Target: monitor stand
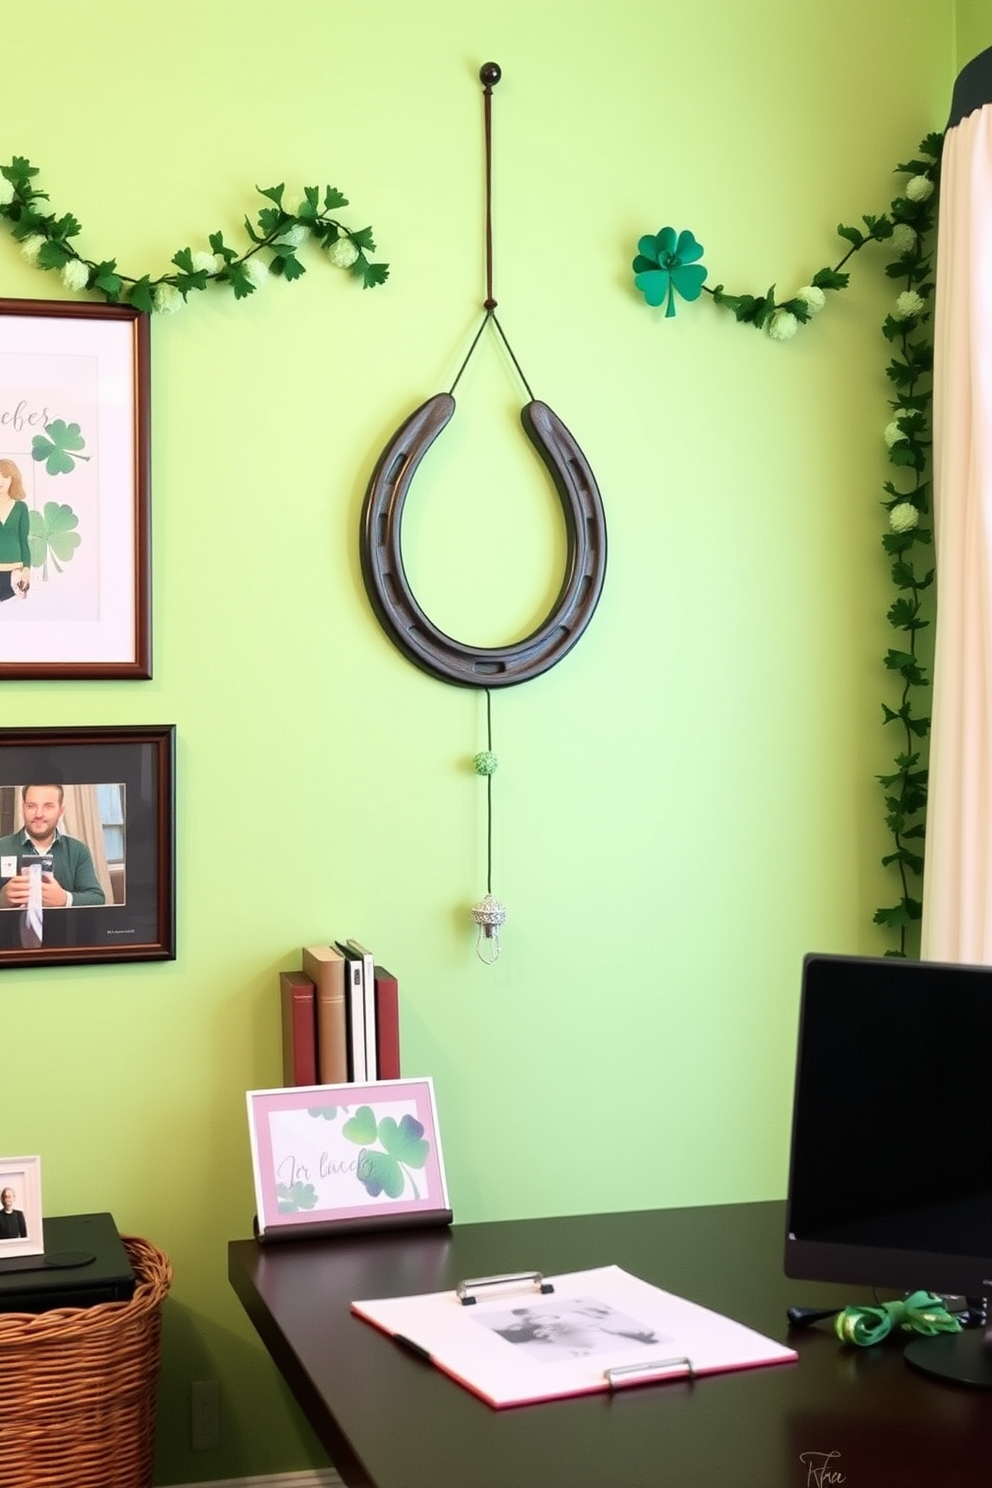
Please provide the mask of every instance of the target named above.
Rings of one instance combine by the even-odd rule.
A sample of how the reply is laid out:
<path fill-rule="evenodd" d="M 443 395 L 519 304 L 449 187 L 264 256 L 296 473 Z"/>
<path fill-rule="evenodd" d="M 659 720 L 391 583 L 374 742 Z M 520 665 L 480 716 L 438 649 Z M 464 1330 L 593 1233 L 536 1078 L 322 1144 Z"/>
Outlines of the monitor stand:
<path fill-rule="evenodd" d="M 992 1322 L 983 1329 L 965 1330 L 959 1333 L 917 1338 L 906 1347 L 904 1354 L 905 1360 L 915 1368 L 933 1376 L 979 1388 L 992 1389 Z"/>

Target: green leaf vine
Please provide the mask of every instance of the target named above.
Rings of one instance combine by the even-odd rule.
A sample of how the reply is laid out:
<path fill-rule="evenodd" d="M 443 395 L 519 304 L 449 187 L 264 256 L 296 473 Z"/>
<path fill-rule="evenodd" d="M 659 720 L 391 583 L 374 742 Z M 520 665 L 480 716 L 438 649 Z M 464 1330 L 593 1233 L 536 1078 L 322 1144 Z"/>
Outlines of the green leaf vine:
<path fill-rule="evenodd" d="M 226 243 L 221 230 L 208 234 L 209 249 L 180 248 L 170 259 L 174 269 L 156 276 L 123 274 L 114 258 L 99 260 L 84 257 L 74 242 L 83 229 L 76 217 L 69 213 L 59 216 L 47 209 L 48 195 L 37 184 L 38 171 L 25 157 L 15 156 L 8 165 L 0 166 L 0 217 L 8 223 L 25 259 L 42 270 L 59 272 L 64 287 L 74 292 L 93 291 L 110 304 L 125 303 L 142 312 L 171 313 L 183 307 L 191 293 L 205 290 L 211 282 L 229 286 L 237 300 L 251 295 L 273 275 L 292 282 L 307 271 L 297 252 L 308 239 L 319 245 L 330 263 L 352 273 L 366 289 L 382 284 L 388 278 L 388 264 L 370 260 L 376 248 L 371 228 L 349 229 L 334 214 L 349 202 L 335 187 L 305 187 L 302 198 L 291 207 L 284 202 L 285 184 L 257 189 L 266 202 L 253 220 L 246 215 L 243 224 L 251 245 L 239 251 Z"/>
<path fill-rule="evenodd" d="M 933 351 L 930 303 L 934 288 L 936 207 L 943 134 L 931 132 L 919 143 L 919 156 L 896 166 L 895 172 L 908 178 L 886 213 L 861 217 L 862 227 L 840 223 L 836 232 L 849 246 L 836 264 L 819 269 L 793 296 L 779 300 L 774 283 L 764 295 L 726 293 L 722 283 L 712 288 L 702 282 L 707 272 L 697 261 L 704 251 L 691 233 L 668 227 L 640 240 L 633 266 L 635 283 L 651 305 L 667 304 L 666 319 L 675 313 L 675 294 L 692 301 L 703 291 L 737 319 L 781 342 L 790 339 L 826 305 L 828 294 L 848 288 L 851 277 L 845 265 L 870 243 L 885 243 L 894 253 L 884 272 L 902 287 L 881 329 L 893 351 L 885 371 L 892 391 L 885 441 L 894 475 L 882 484 L 889 527 L 881 539 L 895 593 L 887 609 L 888 624 L 900 634 L 900 643 L 888 648 L 883 664 L 898 686 L 897 707 L 882 702 L 883 727 L 894 723 L 901 737 L 891 771 L 877 776 L 884 795 L 884 819 L 894 846 L 880 861 L 898 877 L 898 899 L 874 912 L 873 922 L 897 938 L 885 955 L 906 957 L 909 931 L 922 915 L 922 903 L 915 883 L 923 874 L 928 775 L 926 758 L 931 719 L 921 700 L 930 683 L 919 648 L 919 635 L 932 624 L 934 571 L 921 552 L 931 547 L 929 466 L 931 449 Z"/>
<path fill-rule="evenodd" d="M 926 565 L 934 535 L 928 520 L 931 508 L 932 386 L 933 352 L 930 303 L 933 292 L 937 187 L 943 136 L 930 134 L 920 145 L 921 156 L 896 168 L 910 177 L 909 184 L 928 182 L 931 190 L 916 186 L 913 198 L 902 197 L 892 204 L 913 227 L 915 244 L 886 266 L 886 275 L 903 285 L 894 313 L 887 316 L 881 331 L 893 349 L 886 371 L 893 390 L 892 416 L 884 435 L 895 477 L 883 483 L 890 530 L 882 538 L 896 595 L 887 612 L 888 622 L 904 639 L 886 652 L 885 666 L 899 681 L 899 707 L 882 706 L 884 725 L 894 724 L 901 737 L 892 772 L 877 776 L 884 791 L 886 824 L 893 837 L 893 850 L 881 860 L 898 874 L 899 896 L 895 903 L 877 908 L 873 921 L 894 933 L 898 943 L 885 954 L 906 957 L 909 929 L 922 917 L 922 902 L 915 882 L 923 877 L 928 779 L 926 750 L 931 721 L 929 709 L 919 706 L 930 681 L 919 651 L 919 633 L 932 624 L 935 567 Z"/>

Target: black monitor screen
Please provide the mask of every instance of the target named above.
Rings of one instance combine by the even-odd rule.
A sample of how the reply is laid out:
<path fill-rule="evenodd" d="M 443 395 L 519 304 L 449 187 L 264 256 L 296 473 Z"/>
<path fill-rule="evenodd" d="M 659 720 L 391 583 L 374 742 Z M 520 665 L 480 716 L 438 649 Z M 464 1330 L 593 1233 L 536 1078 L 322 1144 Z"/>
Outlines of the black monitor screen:
<path fill-rule="evenodd" d="M 804 960 L 786 1226 L 785 1273 L 794 1278 L 972 1294 L 992 1292 L 992 969 L 897 959 L 809 955 Z"/>

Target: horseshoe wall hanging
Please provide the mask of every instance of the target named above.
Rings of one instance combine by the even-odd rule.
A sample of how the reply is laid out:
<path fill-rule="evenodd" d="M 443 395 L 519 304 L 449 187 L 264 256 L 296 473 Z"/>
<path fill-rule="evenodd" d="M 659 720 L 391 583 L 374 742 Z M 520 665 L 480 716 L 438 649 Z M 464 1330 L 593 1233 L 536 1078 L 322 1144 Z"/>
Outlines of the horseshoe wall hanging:
<path fill-rule="evenodd" d="M 488 689 L 519 684 L 543 674 L 563 658 L 579 640 L 596 609 L 605 577 L 607 544 L 604 508 L 594 475 L 573 435 L 548 405 L 535 399 L 496 315 L 493 281 L 491 94 L 502 73 L 496 63 L 486 63 L 480 70 L 485 107 L 487 292 L 483 320 L 449 392 L 436 394 L 418 408 L 391 437 L 380 455 L 365 493 L 360 534 L 361 566 L 366 591 L 373 610 L 385 633 L 411 662 L 438 679 L 455 685 Z M 491 323 L 511 357 L 529 397 L 520 414 L 523 428 L 552 478 L 561 505 L 566 531 L 566 563 L 561 588 L 547 616 L 526 638 L 502 647 L 476 647 L 454 640 L 434 625 L 416 600 L 406 574 L 402 550 L 403 508 L 420 463 L 455 413 L 454 390 L 485 329 Z"/>

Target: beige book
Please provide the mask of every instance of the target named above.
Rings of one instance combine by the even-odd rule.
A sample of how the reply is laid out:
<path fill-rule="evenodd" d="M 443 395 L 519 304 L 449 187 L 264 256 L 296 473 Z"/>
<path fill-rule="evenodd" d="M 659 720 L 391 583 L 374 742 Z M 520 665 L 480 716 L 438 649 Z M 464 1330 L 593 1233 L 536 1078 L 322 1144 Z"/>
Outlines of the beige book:
<path fill-rule="evenodd" d="M 345 993 L 345 959 L 335 947 L 326 944 L 304 947 L 302 953 L 302 972 L 313 981 L 316 991 L 317 1077 L 320 1084 L 345 1083 L 348 1079 L 348 1038 Z"/>

